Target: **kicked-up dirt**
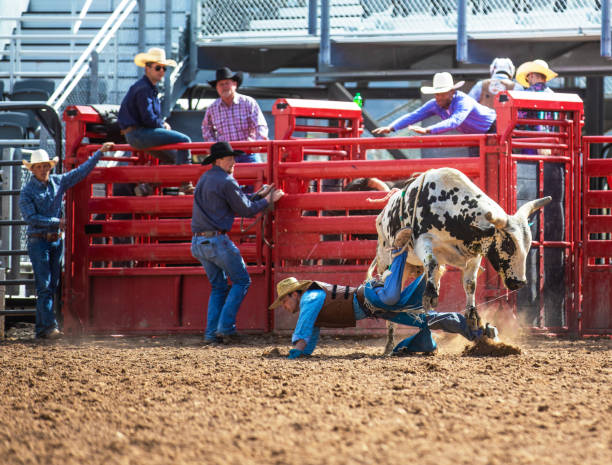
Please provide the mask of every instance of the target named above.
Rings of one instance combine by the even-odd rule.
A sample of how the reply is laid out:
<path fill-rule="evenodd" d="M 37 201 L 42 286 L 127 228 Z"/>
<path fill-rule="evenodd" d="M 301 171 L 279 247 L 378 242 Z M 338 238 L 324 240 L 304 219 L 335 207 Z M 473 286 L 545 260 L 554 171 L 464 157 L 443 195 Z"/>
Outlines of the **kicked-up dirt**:
<path fill-rule="evenodd" d="M 234 346 L 202 346 L 198 337 L 114 337 L 40 342 L 15 338 L 0 342 L 0 464 L 165 464 L 273 465 L 290 464 L 437 464 L 571 464 L 600 465 L 612 463 L 612 363 L 610 339 L 571 340 L 535 337 L 513 340 L 522 353 L 508 356 L 469 356 L 463 353 L 468 343 L 459 338 L 438 338 L 440 349 L 436 356 L 382 357 L 382 338 L 336 338 L 324 335 L 313 357 L 287 361 L 288 337 L 252 336 Z"/>

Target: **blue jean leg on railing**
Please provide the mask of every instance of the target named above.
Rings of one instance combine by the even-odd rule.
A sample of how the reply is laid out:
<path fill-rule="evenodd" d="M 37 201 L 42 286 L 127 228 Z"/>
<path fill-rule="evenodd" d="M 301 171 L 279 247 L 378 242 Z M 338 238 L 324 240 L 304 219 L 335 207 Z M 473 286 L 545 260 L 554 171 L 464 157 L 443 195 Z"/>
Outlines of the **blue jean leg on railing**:
<path fill-rule="evenodd" d="M 177 131 L 160 128 L 136 128 L 126 134 L 126 141 L 133 147 L 137 149 L 145 149 L 158 146 L 171 144 L 191 142 L 191 139 L 186 135 Z M 152 151 L 151 154 L 162 161 L 179 165 L 184 164 L 189 164 L 191 159 L 189 150 L 169 150 L 167 151 Z"/>

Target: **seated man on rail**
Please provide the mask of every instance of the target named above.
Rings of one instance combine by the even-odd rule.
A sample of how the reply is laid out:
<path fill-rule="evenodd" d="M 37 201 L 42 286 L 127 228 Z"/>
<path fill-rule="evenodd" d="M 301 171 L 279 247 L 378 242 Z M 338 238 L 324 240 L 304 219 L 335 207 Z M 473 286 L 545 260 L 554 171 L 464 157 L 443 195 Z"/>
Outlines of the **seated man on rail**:
<path fill-rule="evenodd" d="M 423 86 L 420 91 L 424 94 L 434 94 L 435 98 L 430 100 L 416 110 L 397 119 L 389 125 L 376 128 L 371 132 L 375 135 L 387 134 L 407 127 L 411 130 L 420 134 L 441 134 L 455 129 L 464 134 L 491 133 L 496 132 L 496 111 L 477 102 L 471 97 L 457 89 L 464 85 L 464 80 L 454 84 L 452 75 L 448 71 L 434 74 L 433 86 Z M 442 121 L 427 127 L 416 126 L 413 124 L 438 114 Z M 470 150 L 470 155 L 474 156 L 478 155 L 478 150 Z"/>
<path fill-rule="evenodd" d="M 316 281 L 298 280 L 294 277 L 286 278 L 277 284 L 278 296 L 269 309 L 280 307 L 292 313 L 300 312 L 292 338 L 294 348 L 290 350 L 288 358 L 293 359 L 312 354 L 318 341 L 321 327 L 339 328 L 356 326 L 356 320 L 367 318 L 380 318 L 397 323 L 420 328 L 416 334 L 401 341 L 393 350 L 393 354 L 397 355 L 405 353 L 430 353 L 436 351 L 437 345 L 431 334 L 432 329 L 437 329 L 452 333 L 458 333 L 471 341 L 483 336 L 497 338 L 497 329 L 487 323 L 486 327 L 471 331 L 463 313 L 440 313 L 432 311 L 425 313 L 422 306 L 422 299 L 426 283 L 423 273 L 401 291 L 401 286 L 405 272 L 407 250 L 397 254 L 393 261 L 389 272 L 385 273 L 384 281 L 373 279 L 368 281 L 356 288 L 334 285 Z"/>
<path fill-rule="evenodd" d="M 31 153 L 31 162 L 23 161 L 24 166 L 34 175 L 22 189 L 19 200 L 19 206 L 23 217 L 27 225 L 27 249 L 33 268 L 37 297 L 35 324 L 35 336 L 40 339 L 59 339 L 62 335 L 59 329 L 54 310 L 54 297 L 58 288 L 63 254 L 63 246 L 62 233 L 66 224 L 65 220 L 62 216 L 62 201 L 64 193 L 87 176 L 95 166 L 105 152 L 114 150 L 113 142 L 107 142 L 93 155 L 77 168 L 63 174 L 50 175 L 52 170 L 58 161 L 57 157 L 50 159 L 48 153 L 42 149 L 31 151 L 21 150 L 25 153 Z"/>
<path fill-rule="evenodd" d="M 159 98 L 157 85 L 163 78 L 168 66 L 176 67 L 177 63 L 171 59 L 166 59 L 165 50 L 158 48 L 151 48 L 145 53 L 140 53 L 135 56 L 134 61 L 137 66 L 146 68 L 144 75 L 130 87 L 120 106 L 118 118 L 122 133 L 130 145 L 137 149 L 142 149 L 171 144 L 192 142 L 188 136 L 172 129 L 163 117 Z M 190 164 L 190 150 L 154 151 L 149 153 L 165 162 L 175 164 Z M 179 194 L 193 194 L 194 188 L 191 182 L 186 181 L 180 186 Z M 152 186 L 140 184 L 134 192 L 138 195 L 148 195 L 152 193 Z"/>

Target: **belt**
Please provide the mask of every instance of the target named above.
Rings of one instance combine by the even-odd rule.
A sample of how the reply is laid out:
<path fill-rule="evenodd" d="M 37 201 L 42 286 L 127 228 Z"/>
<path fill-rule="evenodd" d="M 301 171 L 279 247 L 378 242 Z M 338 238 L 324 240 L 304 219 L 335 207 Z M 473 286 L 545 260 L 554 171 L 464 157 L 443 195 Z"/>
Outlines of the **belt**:
<path fill-rule="evenodd" d="M 123 135 L 125 135 L 133 130 L 138 128 L 138 126 L 131 126 L 121 130 L 120 133 Z"/>
<path fill-rule="evenodd" d="M 36 233 L 28 234 L 28 237 L 34 237 L 43 238 L 47 241 L 50 242 L 54 242 L 61 238 L 62 237 L 61 233 L 57 232 L 50 232 L 48 233 Z"/>
<path fill-rule="evenodd" d="M 372 312 L 368 309 L 365 303 L 365 287 L 362 283 L 357 289 L 355 293 L 356 295 L 357 300 L 361 308 L 368 318 L 373 316 Z"/>
<path fill-rule="evenodd" d="M 204 237 L 212 237 L 226 234 L 226 231 L 204 231 L 200 232 L 196 232 L 192 234 L 195 236 Z"/>

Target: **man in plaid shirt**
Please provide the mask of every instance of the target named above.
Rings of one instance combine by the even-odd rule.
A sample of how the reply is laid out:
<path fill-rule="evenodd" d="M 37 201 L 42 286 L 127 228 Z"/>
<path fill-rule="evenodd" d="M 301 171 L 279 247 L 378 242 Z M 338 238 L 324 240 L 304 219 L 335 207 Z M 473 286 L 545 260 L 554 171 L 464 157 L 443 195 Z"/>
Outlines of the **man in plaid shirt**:
<path fill-rule="evenodd" d="M 202 122 L 202 132 L 203 140 L 207 142 L 235 141 L 268 140 L 268 127 L 262 112 L 256 101 L 250 97 L 236 92 L 242 82 L 243 76 L 241 72 L 233 73 L 229 68 L 225 67 L 216 71 L 216 79 L 208 83 L 217 90 L 219 97 L 209 107 Z M 247 154 L 236 157 L 236 162 L 240 163 L 249 162 L 261 162 L 260 154 Z"/>

